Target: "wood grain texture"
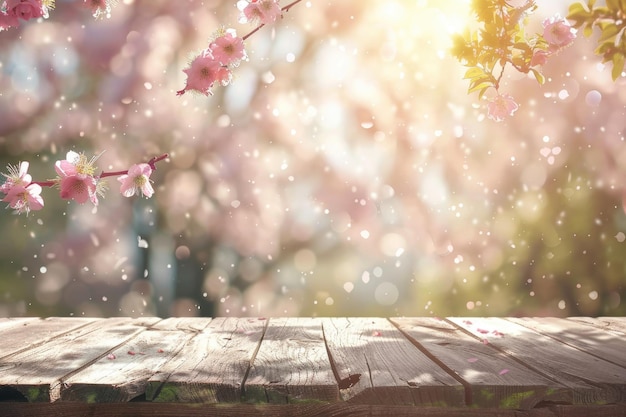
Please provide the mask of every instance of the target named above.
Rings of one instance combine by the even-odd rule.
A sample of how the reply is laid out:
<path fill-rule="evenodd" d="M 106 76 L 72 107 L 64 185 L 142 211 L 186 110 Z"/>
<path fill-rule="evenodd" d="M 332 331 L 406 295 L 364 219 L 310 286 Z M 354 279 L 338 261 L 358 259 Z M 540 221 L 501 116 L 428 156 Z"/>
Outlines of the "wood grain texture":
<path fill-rule="evenodd" d="M 432 318 L 393 318 L 393 322 L 410 337 L 414 344 L 418 345 L 443 367 L 447 368 L 456 374 L 466 388 L 468 405 L 489 408 L 531 409 L 541 402 L 571 402 L 572 394 L 570 389 L 535 372 L 521 364 L 513 358 L 495 349 L 490 344 L 485 344 L 444 320 Z"/>
<path fill-rule="evenodd" d="M 160 368 L 158 372 L 149 378 L 146 396 L 149 400 L 160 402 L 217 403 L 237 403 L 241 401 L 242 391 L 242 384 L 261 340 L 267 321 L 256 319 L 218 318 L 213 320 L 204 328 L 198 330 L 166 365 Z"/>
<path fill-rule="evenodd" d="M 46 343 L 55 338 L 65 333 L 94 322 L 97 319 L 89 318 L 64 318 L 55 317 L 44 319 L 34 318 L 18 319 L 6 319 L 0 322 L 0 330 L 2 337 L 2 343 L 0 349 L 0 358 L 12 354 Z"/>
<path fill-rule="evenodd" d="M 564 385 L 572 390 L 572 404 L 600 404 L 626 402 L 626 369 L 604 360 L 521 325 L 501 318 L 474 318 L 469 319 L 452 318 L 448 319 L 478 339 L 513 357 L 530 369 Z"/>
<path fill-rule="evenodd" d="M 569 317 L 568 320 L 574 321 L 578 323 L 582 323 L 595 326 L 603 329 L 604 330 L 622 333 L 622 334 L 626 334 L 626 320 L 622 317 L 600 317 L 596 318 L 586 317 Z"/>
<path fill-rule="evenodd" d="M 278 318 L 274 319 L 240 318 L 113 318 L 109 319 L 55 318 L 0 319 L 0 402 L 0 417 L 18 417 L 23 415 L 68 416 L 252 416 L 454 416 L 553 417 L 626 416 L 626 320 L 622 318 L 444 318 L 409 318 Z"/>
<path fill-rule="evenodd" d="M 0 318 L 0 331 L 4 331 L 9 328 L 12 327 L 23 325 L 29 322 L 39 321 L 43 319 L 35 317 L 22 317 L 14 318 L 8 317 L 10 318 Z"/>
<path fill-rule="evenodd" d="M 122 318 L 103 321 L 99 320 L 65 333 L 55 338 L 49 343 L 40 344 L 32 348 L 0 359 L 0 386 L 13 387 L 20 392 L 30 401 L 55 401 L 59 399 L 63 380 L 84 367 L 88 366 L 134 335 L 161 319 L 153 318 L 132 319 Z"/>
<path fill-rule="evenodd" d="M 462 385 L 443 369 L 421 352 L 396 328 L 387 319 L 375 318 L 329 318 L 323 320 L 324 334 L 335 373 L 341 389 L 342 399 L 356 403 L 369 404 L 384 404 L 434 406 L 457 406 L 466 404 Z"/>
<path fill-rule="evenodd" d="M 509 318 L 508 320 L 529 328 L 604 360 L 611 362 L 616 365 L 626 368 L 626 352 L 624 348 L 624 335 L 618 333 L 596 328 L 589 326 L 581 326 L 570 320 L 555 318 Z"/>
<path fill-rule="evenodd" d="M 61 388 L 61 401 L 80 401 L 90 403 L 126 402 L 138 397 L 145 395 L 148 379 L 173 358 L 187 343 L 192 334 L 179 331 L 165 330 L 150 328 L 135 335 L 119 345 L 105 356 L 101 356 L 85 368 L 64 379 Z"/>
<path fill-rule="evenodd" d="M 336 402 L 339 398 L 339 389 L 331 368 L 322 332 L 322 320 L 317 318 L 277 318 L 270 320 L 259 349 L 254 359 L 244 386 L 244 400 L 248 402 L 289 403 L 324 402 Z"/>

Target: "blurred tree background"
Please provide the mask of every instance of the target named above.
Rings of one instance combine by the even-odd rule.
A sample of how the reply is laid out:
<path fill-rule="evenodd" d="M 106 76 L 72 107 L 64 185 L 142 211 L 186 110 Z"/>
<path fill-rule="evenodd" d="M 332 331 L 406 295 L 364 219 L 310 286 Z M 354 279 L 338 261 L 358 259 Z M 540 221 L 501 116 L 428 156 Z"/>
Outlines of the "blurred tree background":
<path fill-rule="evenodd" d="M 507 71 L 503 91 L 514 94 L 521 107 L 506 123 L 488 121 L 483 104 L 467 94 L 463 67 L 450 56 L 451 36 L 469 24 L 469 0 L 308 0 L 296 5 L 275 27 L 265 27 L 245 42 L 250 60 L 241 64 L 230 87 L 213 87 L 214 96 L 176 95 L 186 80 L 182 70 L 220 26 L 233 27 L 243 36 L 254 26 L 239 24 L 235 0 L 122 0 L 108 19 L 95 21 L 72 1 L 57 1 L 49 19 L 0 33 L 0 165 L 27 160 L 36 181 L 55 177 L 53 165 L 70 150 L 93 155 L 104 151 L 97 164 L 103 170 L 120 170 L 165 152 L 171 155 L 153 174 L 156 195 L 151 199 L 124 199 L 117 191 L 119 183 L 110 177 L 108 193 L 97 208 L 61 200 L 55 189 L 44 189 L 45 209 L 19 217 L 6 210 L 0 217 L 0 316 L 39 315 L 132 316 L 429 315 L 626 315 L 626 218 L 621 201 L 626 191 L 626 76 L 612 83 L 610 72 L 593 53 L 595 39 L 579 39 L 545 66 L 546 85 Z M 539 30 L 543 18 L 556 12 L 567 13 L 567 2 L 545 0 L 531 18 Z"/>

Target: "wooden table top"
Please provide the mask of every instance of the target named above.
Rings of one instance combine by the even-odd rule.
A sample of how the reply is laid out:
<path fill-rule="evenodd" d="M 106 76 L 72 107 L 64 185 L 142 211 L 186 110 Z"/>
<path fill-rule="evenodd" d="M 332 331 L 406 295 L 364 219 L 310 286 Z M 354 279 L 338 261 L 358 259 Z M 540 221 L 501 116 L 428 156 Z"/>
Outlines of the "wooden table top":
<path fill-rule="evenodd" d="M 141 415 L 181 415 L 206 415 L 206 409 L 226 415 L 323 415 L 450 415 L 451 410 L 463 411 L 463 415 L 552 416 L 567 410 L 582 415 L 626 415 L 626 318 L 443 318 L 167 318 L 10 318 L 0 319 L 0 402 L 0 415 L 29 415 L 32 411 L 53 415 L 76 415 L 89 408 L 95 416 Z"/>

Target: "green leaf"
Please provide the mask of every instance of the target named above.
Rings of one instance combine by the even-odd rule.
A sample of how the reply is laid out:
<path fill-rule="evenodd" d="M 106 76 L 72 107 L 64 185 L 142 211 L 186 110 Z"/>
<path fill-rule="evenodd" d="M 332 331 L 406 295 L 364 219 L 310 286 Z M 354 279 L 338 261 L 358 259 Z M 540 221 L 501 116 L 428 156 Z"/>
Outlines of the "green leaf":
<path fill-rule="evenodd" d="M 480 90 L 487 89 L 490 87 L 494 87 L 494 84 L 490 81 L 487 81 L 480 83 L 468 89 L 468 94 L 470 94 L 473 92 Z"/>
<path fill-rule="evenodd" d="M 609 41 L 611 40 L 599 43 L 598 47 L 593 52 L 597 55 L 606 55 L 608 54 L 610 59 L 610 55 L 614 49 L 614 45 L 612 41 Z"/>
<path fill-rule="evenodd" d="M 467 70 L 463 78 L 464 79 L 472 79 L 486 75 L 485 74 L 485 72 L 482 68 L 478 67 L 472 67 Z"/>
<path fill-rule="evenodd" d="M 592 9 L 592 15 L 596 18 L 602 18 L 611 15 L 610 10 L 607 8 L 609 7 L 598 7 L 594 9 Z"/>
<path fill-rule="evenodd" d="M 545 78 L 543 74 L 541 72 L 534 68 L 529 69 L 531 70 L 535 78 L 540 85 L 543 85 L 545 82 Z"/>
<path fill-rule="evenodd" d="M 495 80 L 494 77 L 489 74 L 485 75 L 486 76 L 476 78 L 472 80 L 469 86 L 469 89 L 473 89 L 475 86 L 486 83 L 495 84 Z"/>
<path fill-rule="evenodd" d="M 478 96 L 478 98 L 480 101 L 486 92 L 490 87 L 491 86 L 488 86 L 479 91 Z"/>
<path fill-rule="evenodd" d="M 613 56 L 612 61 L 613 65 L 612 72 L 612 77 L 613 81 L 618 80 L 616 79 L 620 77 L 624 67 L 625 59 L 624 55 L 621 53 L 615 53 Z"/>
<path fill-rule="evenodd" d="M 626 26 L 625 26 L 623 27 L 622 27 L 616 36 L 614 41 L 614 45 L 617 47 L 619 47 L 623 42 L 624 35 L 626 31 Z"/>
<path fill-rule="evenodd" d="M 575 3 L 570 5 L 568 15 L 565 17 L 569 20 L 574 22 L 573 26 L 577 28 L 583 26 L 593 20 L 593 16 L 591 11 L 587 7 L 581 3 Z"/>
<path fill-rule="evenodd" d="M 576 17 L 581 17 L 585 18 L 585 17 L 589 16 L 590 13 L 586 6 L 581 3 L 574 3 L 569 6 L 569 8 L 567 18 L 568 19 L 576 20 Z"/>
<path fill-rule="evenodd" d="M 600 37 L 598 40 L 599 43 L 609 40 L 615 37 L 615 35 L 619 32 L 619 28 L 614 24 L 607 24 L 602 28 L 602 32 Z"/>

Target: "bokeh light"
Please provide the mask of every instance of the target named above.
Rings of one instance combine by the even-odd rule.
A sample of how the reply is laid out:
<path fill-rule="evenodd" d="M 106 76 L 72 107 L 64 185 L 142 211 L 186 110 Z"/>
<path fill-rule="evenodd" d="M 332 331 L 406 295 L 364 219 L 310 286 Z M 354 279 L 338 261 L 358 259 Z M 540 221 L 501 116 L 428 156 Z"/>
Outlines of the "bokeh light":
<path fill-rule="evenodd" d="M 49 19 L 0 33 L 0 162 L 4 165 L 28 159 L 34 178 L 45 180 L 54 176 L 53 164 L 70 150 L 94 155 L 104 151 L 97 164 L 110 172 L 167 152 L 171 157 L 158 165 L 153 177 L 156 194 L 152 199 L 123 199 L 113 178 L 99 207 L 64 202 L 53 188 L 44 190 L 45 210 L 18 217 L 6 210 L 0 217 L 0 315 L 171 316 L 418 315 L 625 315 L 626 217 L 621 205 L 626 175 L 625 124 L 626 76 L 612 82 L 610 70 L 593 55 L 594 39 L 581 38 L 545 65 L 546 85 L 514 72 L 506 72 L 502 87 L 521 104 L 516 116 L 498 124 L 486 119 L 484 102 L 466 94 L 465 69 L 450 55 L 451 35 L 472 24 L 468 0 L 394 1 L 356 0 L 302 1 L 274 27 L 265 27 L 246 41 L 249 58 L 236 69 L 232 85 L 214 88 L 213 96 L 174 93 L 185 85 L 183 69 L 222 24 L 244 34 L 253 28 L 239 23 L 235 1 L 136 0 L 120 2 L 109 19 L 95 21 L 68 1 L 59 1 Z M 567 1 L 542 1 L 530 18 L 537 25 L 552 12 L 566 12 Z"/>

